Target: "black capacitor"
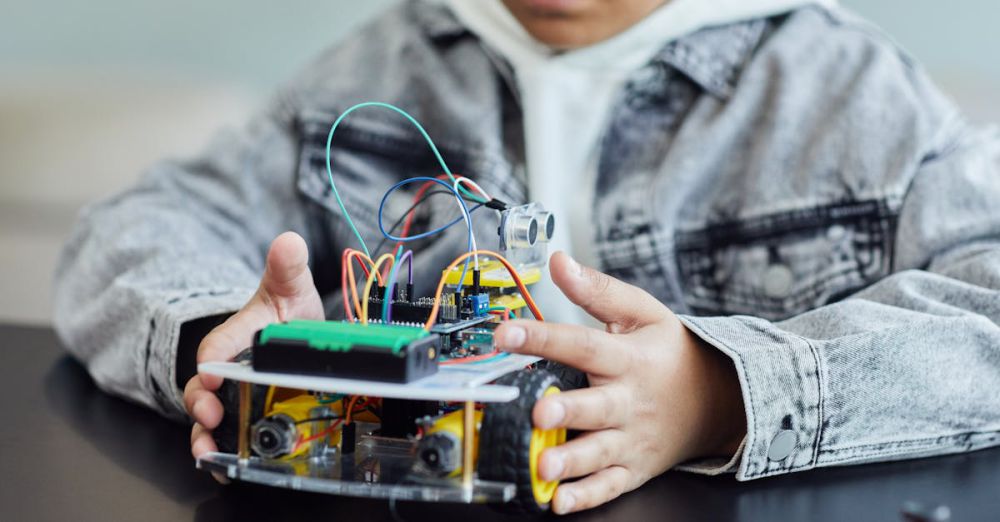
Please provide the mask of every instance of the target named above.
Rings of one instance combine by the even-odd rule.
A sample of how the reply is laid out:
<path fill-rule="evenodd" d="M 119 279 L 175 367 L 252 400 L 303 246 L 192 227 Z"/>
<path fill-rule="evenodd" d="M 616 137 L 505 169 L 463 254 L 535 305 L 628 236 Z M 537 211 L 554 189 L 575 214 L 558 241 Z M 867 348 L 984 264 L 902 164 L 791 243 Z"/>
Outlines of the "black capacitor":
<path fill-rule="evenodd" d="M 417 420 L 423 417 L 436 414 L 439 408 L 437 403 L 432 401 L 421 401 L 384 398 L 382 402 L 380 436 L 402 438 L 415 435 L 417 431 Z"/>
<path fill-rule="evenodd" d="M 494 198 L 484 204 L 488 208 L 489 208 L 501 211 L 507 210 L 508 206 L 506 202 Z"/>
<path fill-rule="evenodd" d="M 341 452 L 344 454 L 354 454 L 356 447 L 356 423 L 352 422 L 344 425 L 342 429 L 341 442 Z"/>

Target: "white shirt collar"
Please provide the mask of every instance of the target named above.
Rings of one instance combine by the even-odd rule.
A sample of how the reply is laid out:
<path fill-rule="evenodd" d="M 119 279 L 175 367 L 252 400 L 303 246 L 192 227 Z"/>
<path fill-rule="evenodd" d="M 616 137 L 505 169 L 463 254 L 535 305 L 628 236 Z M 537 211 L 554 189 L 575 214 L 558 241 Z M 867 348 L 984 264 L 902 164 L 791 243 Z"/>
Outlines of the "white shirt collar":
<path fill-rule="evenodd" d="M 814 4 L 830 6 L 836 4 L 836 0 L 671 0 L 645 18 L 621 33 L 596 44 L 566 52 L 556 52 L 530 35 L 499 0 L 442 0 L 449 6 L 460 22 L 492 48 L 505 57 L 515 69 L 543 64 L 559 64 L 574 68 L 598 69 L 605 71 L 619 69 L 634 70 L 650 59 L 656 52 L 670 41 L 706 27 L 723 25 L 750 19 L 777 15 L 805 5 Z"/>

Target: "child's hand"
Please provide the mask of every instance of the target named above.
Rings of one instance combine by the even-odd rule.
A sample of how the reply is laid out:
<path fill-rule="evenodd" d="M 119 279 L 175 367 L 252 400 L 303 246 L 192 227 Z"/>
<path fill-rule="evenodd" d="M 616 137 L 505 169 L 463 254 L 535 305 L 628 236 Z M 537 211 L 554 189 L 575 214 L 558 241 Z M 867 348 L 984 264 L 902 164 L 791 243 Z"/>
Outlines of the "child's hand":
<path fill-rule="evenodd" d="M 323 307 L 308 265 L 308 250 L 305 241 L 295 233 L 285 232 L 272 242 L 267 258 L 266 268 L 257 291 L 243 308 L 207 335 L 200 344 L 197 356 L 198 363 L 213 361 L 227 361 L 252 344 L 252 338 L 256 331 L 271 323 L 293 319 L 324 319 Z M 214 392 L 222 385 L 222 378 L 198 374 L 185 385 L 184 398 L 186 409 L 195 422 L 192 430 L 191 443 L 192 454 L 196 457 L 217 448 L 210 432 L 219 425 L 223 415 L 223 406 Z"/>
<path fill-rule="evenodd" d="M 668 308 L 644 291 L 576 263 L 568 256 L 559 252 L 551 257 L 552 279 L 572 301 L 608 326 L 606 332 L 578 326 L 523 320 L 506 322 L 496 330 L 496 344 L 506 351 L 536 355 L 575 367 L 587 373 L 591 387 L 549 396 L 537 402 L 532 415 L 536 426 L 543 428 L 563 427 L 587 431 L 582 435 L 542 454 L 538 472 L 546 480 L 585 477 L 559 486 L 552 503 L 555 513 L 565 513 L 590 508 L 611 500 L 683 461 L 704 457 L 733 455 L 747 431 L 742 396 L 734 365 L 727 357 L 691 334 Z"/>

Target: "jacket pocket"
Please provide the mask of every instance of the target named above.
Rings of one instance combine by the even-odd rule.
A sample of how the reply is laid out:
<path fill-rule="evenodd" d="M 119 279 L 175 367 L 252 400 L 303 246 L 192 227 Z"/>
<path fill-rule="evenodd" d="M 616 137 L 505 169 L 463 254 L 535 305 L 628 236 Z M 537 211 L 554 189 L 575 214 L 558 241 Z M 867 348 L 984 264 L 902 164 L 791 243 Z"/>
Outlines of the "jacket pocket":
<path fill-rule="evenodd" d="M 705 315 L 748 314 L 771 320 L 781 320 L 841 299 L 887 275 L 891 271 L 895 215 L 884 200 L 842 203 L 778 213 L 736 222 L 711 225 L 702 229 L 679 233 L 677 237 L 677 254 L 685 301 L 694 313 Z"/>

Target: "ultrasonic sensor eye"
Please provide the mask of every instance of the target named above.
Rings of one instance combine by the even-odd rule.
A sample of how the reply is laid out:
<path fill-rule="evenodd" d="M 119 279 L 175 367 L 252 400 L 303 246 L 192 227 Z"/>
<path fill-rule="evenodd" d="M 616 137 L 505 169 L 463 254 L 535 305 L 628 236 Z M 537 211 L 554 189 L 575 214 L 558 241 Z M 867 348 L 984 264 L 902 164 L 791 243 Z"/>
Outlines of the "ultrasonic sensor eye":
<path fill-rule="evenodd" d="M 544 267 L 547 261 L 547 247 L 554 234 L 555 226 L 554 214 L 548 211 L 539 203 L 530 203 L 523 205 L 509 208 L 501 212 L 499 232 L 500 246 L 499 252 L 519 270 L 525 270 Z"/>
<path fill-rule="evenodd" d="M 533 217 L 529 215 L 516 216 L 512 224 L 512 244 L 516 247 L 529 247 L 534 246 L 538 239 L 538 234 L 539 230 L 538 221 Z"/>
<path fill-rule="evenodd" d="M 550 241 L 553 236 L 555 227 L 555 219 L 553 213 L 546 211 L 536 213 L 536 219 L 541 225 L 540 227 L 538 241 L 545 242 Z"/>

